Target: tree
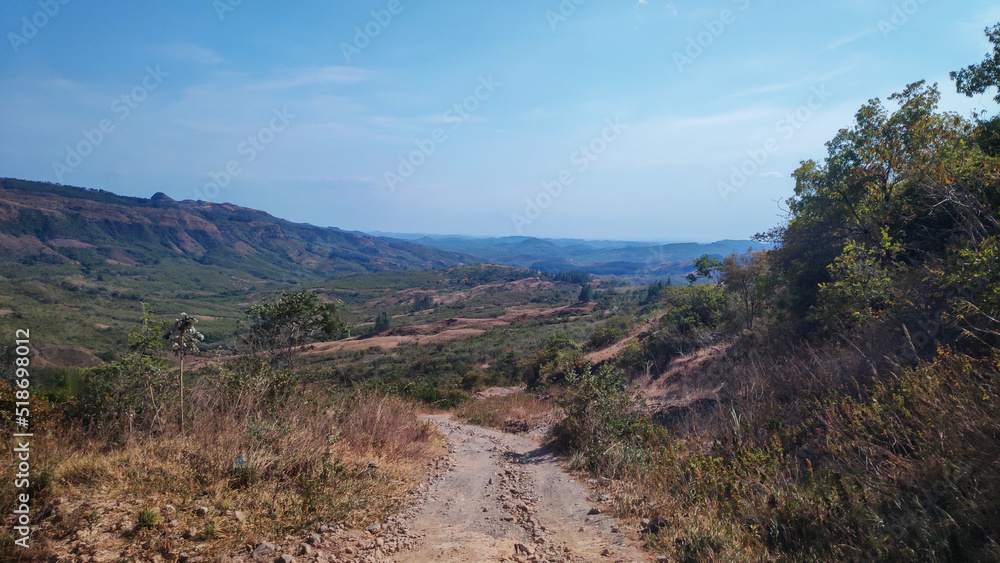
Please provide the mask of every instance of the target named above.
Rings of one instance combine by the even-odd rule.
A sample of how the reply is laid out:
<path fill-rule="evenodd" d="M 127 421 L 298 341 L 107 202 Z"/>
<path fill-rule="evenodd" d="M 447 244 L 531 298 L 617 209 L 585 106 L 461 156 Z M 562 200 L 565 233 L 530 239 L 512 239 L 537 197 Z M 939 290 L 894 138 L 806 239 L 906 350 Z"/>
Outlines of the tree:
<path fill-rule="evenodd" d="M 153 315 L 156 311 L 156 307 L 144 302 L 141 304 L 142 308 L 142 312 L 140 320 L 142 326 L 130 334 L 128 338 L 128 344 L 131 351 L 141 355 L 145 355 L 151 351 L 161 349 L 163 345 L 161 338 L 164 329 L 169 322 L 156 319 Z"/>
<path fill-rule="evenodd" d="M 773 291 L 773 280 L 768 274 L 767 252 L 758 252 L 754 253 L 751 249 L 741 256 L 734 253 L 723 261 L 722 270 L 722 283 L 725 291 L 736 296 L 737 307 L 743 318 L 743 324 L 748 330 L 752 330 L 754 322 L 762 313 L 767 299 Z"/>
<path fill-rule="evenodd" d="M 581 303 L 588 303 L 592 300 L 593 293 L 592 289 L 589 283 L 584 284 L 578 297 L 578 301 Z"/>
<path fill-rule="evenodd" d="M 658 280 L 651 283 L 647 286 L 646 295 L 642 303 L 655 303 L 661 300 L 664 289 L 669 286 L 669 281 L 665 282 L 662 280 Z"/>
<path fill-rule="evenodd" d="M 264 299 L 261 303 L 250 307 L 245 312 L 245 321 L 248 325 L 244 340 L 252 354 L 263 353 L 272 367 L 294 369 L 302 345 L 320 338 L 338 338 L 348 334 L 346 326 L 339 318 L 342 305 L 340 301 L 321 304 L 318 295 L 307 291 L 290 293 L 281 291 L 277 300 Z"/>
<path fill-rule="evenodd" d="M 973 127 L 958 115 L 936 112 L 940 94 L 936 87 L 920 81 L 889 97 L 898 107 L 890 112 L 877 97 L 858 110 L 853 127 L 842 129 L 827 145 L 828 155 L 822 162 L 804 161 L 795 174 L 795 196 L 788 201 L 791 218 L 781 234 L 782 244 L 772 255 L 786 287 L 785 300 L 794 319 L 806 319 L 820 298 L 820 287 L 834 282 L 832 265 L 848 247 L 869 249 L 871 258 L 881 267 L 897 262 L 918 264 L 933 256 L 943 256 L 955 237 L 981 239 L 987 231 L 982 224 L 985 198 L 996 197 L 990 187 L 995 168 L 981 161 L 983 155 L 969 143 Z"/>
<path fill-rule="evenodd" d="M 534 388 L 559 381 L 568 373 L 576 367 L 576 363 L 582 358 L 582 350 L 576 342 L 563 335 L 552 335 L 546 340 L 545 347 L 535 354 L 528 368 L 526 382 L 530 388 Z"/>
<path fill-rule="evenodd" d="M 166 396 L 170 395 L 169 372 L 169 361 L 152 353 L 162 347 L 162 331 L 168 323 L 154 319 L 155 308 L 143 302 L 142 307 L 141 325 L 128 336 L 129 350 L 121 359 L 84 371 L 82 385 L 73 409 L 75 417 L 79 418 L 86 426 L 105 425 L 105 431 L 122 432 L 127 428 L 130 436 L 134 428 L 148 429 L 161 423 L 159 414 Z"/>
<path fill-rule="evenodd" d="M 690 283 L 694 283 L 701 278 L 707 278 L 712 279 L 717 285 L 720 281 L 722 262 L 715 258 L 705 254 L 695 260 L 694 265 L 696 269 L 694 273 L 688 274 L 687 278 Z"/>
<path fill-rule="evenodd" d="M 970 97 L 984 93 L 991 87 L 1000 86 L 1000 24 L 996 24 L 993 28 L 985 28 L 985 34 L 993 45 L 992 54 L 987 54 L 986 58 L 980 63 L 971 65 L 959 71 L 951 72 L 950 77 L 955 81 L 958 92 L 965 94 Z M 1000 104 L 1000 92 L 993 98 Z"/>
<path fill-rule="evenodd" d="M 427 293 L 422 293 L 414 298 L 414 301 L 412 309 L 415 312 L 426 310 L 434 307 L 434 300 L 431 294 Z"/>
<path fill-rule="evenodd" d="M 184 359 L 189 352 L 198 352 L 197 342 L 204 340 L 204 336 L 193 327 L 198 321 L 192 316 L 182 313 L 180 318 L 176 319 L 167 332 L 163 337 L 171 343 L 171 348 L 174 354 L 180 357 L 179 373 L 180 411 L 180 429 L 182 436 L 185 432 L 184 417 L 184 384 L 183 380 L 184 364 Z"/>
<path fill-rule="evenodd" d="M 374 334 L 379 334 L 388 331 L 391 327 L 391 318 L 387 312 L 383 311 L 377 315 L 373 331 Z"/>

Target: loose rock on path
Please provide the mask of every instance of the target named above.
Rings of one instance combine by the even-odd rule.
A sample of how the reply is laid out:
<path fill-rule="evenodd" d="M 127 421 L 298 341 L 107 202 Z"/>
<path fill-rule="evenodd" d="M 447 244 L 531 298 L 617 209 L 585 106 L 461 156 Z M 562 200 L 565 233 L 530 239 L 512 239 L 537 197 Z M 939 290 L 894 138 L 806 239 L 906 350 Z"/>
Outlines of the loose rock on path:
<path fill-rule="evenodd" d="M 398 520 L 410 538 L 419 538 L 411 547 L 385 557 L 387 561 L 420 563 L 433 562 L 640 562 L 649 560 L 626 533 L 611 518 L 599 513 L 588 501 L 588 489 L 569 477 L 550 453 L 531 438 L 503 433 L 453 421 L 448 415 L 434 415 L 426 417 L 437 425 L 449 442 L 449 468 L 430 488 L 426 496 Z"/>

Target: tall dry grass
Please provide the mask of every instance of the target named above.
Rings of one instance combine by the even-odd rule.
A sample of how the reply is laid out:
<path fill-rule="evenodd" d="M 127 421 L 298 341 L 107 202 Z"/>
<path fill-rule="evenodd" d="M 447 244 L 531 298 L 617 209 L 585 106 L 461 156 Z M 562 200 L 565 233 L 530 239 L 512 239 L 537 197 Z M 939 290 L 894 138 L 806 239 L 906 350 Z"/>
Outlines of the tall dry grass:
<path fill-rule="evenodd" d="M 551 400 L 541 400 L 534 395 L 522 390 L 504 395 L 495 395 L 462 404 L 455 412 L 455 416 L 467 422 L 508 432 L 525 432 L 545 427 L 552 424 L 560 418 L 558 406 Z"/>
<path fill-rule="evenodd" d="M 123 552 L 144 561 L 158 551 L 167 556 L 183 551 L 187 542 L 207 544 L 202 555 L 220 555 L 260 541 L 275 540 L 308 530 L 321 523 L 342 523 L 348 526 L 367 526 L 399 510 L 422 477 L 428 460 L 441 452 L 439 438 L 432 426 L 419 420 L 413 405 L 400 399 L 367 393 L 339 394 L 296 386 L 271 395 L 265 387 L 234 386 L 221 374 L 205 376 L 188 393 L 186 436 L 169 424 L 160 429 L 123 431 L 125 435 L 110 436 L 98 426 L 85 430 L 70 421 L 63 421 L 38 438 L 37 457 L 52 475 L 40 499 L 60 499 L 60 504 L 47 512 L 35 503 L 37 553 L 30 556 L 43 561 L 49 552 L 102 549 Z M 157 526 L 136 529 L 138 513 L 151 510 L 159 515 Z M 177 420 L 177 404 L 171 404 L 161 414 L 163 420 Z M 6 546 L 0 556 L 30 557 Z M 180 538 L 182 531 L 194 528 L 197 533 L 187 540 Z M 209 507 L 208 515 L 195 514 L 195 507 Z M 173 514 L 166 511 L 167 504 L 177 508 Z M 246 518 L 236 519 L 237 510 Z"/>
<path fill-rule="evenodd" d="M 614 478 L 603 491 L 611 496 L 610 508 L 625 518 L 642 519 L 647 545 L 677 561 L 903 561 L 1000 561 L 1000 433 L 1000 356 L 975 358 L 944 348 L 928 361 L 908 367 L 873 360 L 884 343 L 857 341 L 819 347 L 754 346 L 700 367 L 713 385 L 724 381 L 728 390 L 714 407 L 691 411 L 671 422 L 665 430 L 607 446 L 620 460 L 604 458 L 593 474 Z"/>

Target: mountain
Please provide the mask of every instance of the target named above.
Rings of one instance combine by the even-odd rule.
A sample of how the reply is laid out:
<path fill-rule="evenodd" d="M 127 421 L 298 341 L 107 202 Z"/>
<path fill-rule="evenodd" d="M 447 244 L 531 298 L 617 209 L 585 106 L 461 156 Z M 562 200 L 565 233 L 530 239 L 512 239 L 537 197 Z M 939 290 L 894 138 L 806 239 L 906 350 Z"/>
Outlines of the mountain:
<path fill-rule="evenodd" d="M 357 273 L 452 267 L 479 261 L 468 255 L 428 248 L 410 242 L 380 239 L 361 234 L 286 221 L 260 211 L 230 204 L 188 200 L 175 201 L 161 192 L 148 199 L 121 196 L 105 191 L 4 178 L 0 182 L 0 263 L 33 265 L 76 266 L 85 271 L 105 266 L 132 267 L 173 263 L 210 266 L 235 270 L 260 279 L 278 279 L 340 276 Z"/>
<path fill-rule="evenodd" d="M 519 236 L 493 238 L 484 237 L 417 235 L 396 234 L 392 236 L 379 236 L 382 240 L 400 241 L 405 240 L 444 251 L 457 252 L 475 256 L 488 262 L 555 273 L 573 270 L 579 270 L 601 276 L 613 276 L 640 281 L 684 275 L 693 270 L 693 260 L 705 254 L 721 259 L 734 253 L 743 254 L 748 248 L 763 249 L 772 246 L 748 240 L 724 240 L 706 244 L 694 243 L 663 243 L 632 241 L 591 241 L 576 239 L 547 239 Z"/>

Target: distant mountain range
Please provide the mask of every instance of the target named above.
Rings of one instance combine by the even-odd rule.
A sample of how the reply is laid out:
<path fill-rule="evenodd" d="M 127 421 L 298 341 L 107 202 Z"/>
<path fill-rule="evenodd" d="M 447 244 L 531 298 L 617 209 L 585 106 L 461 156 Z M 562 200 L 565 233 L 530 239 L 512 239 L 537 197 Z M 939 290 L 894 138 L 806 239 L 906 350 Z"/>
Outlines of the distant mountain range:
<path fill-rule="evenodd" d="M 85 270 L 111 265 L 130 267 L 173 262 L 218 267 L 246 273 L 257 278 L 284 280 L 297 277 L 331 277 L 356 273 L 452 267 L 481 261 L 471 256 L 422 246 L 411 242 L 382 239 L 366 235 L 290 222 L 257 210 L 201 201 L 175 201 L 161 193 L 149 199 L 121 196 L 105 191 L 4 178 L 0 180 L 0 263 L 75 265 Z"/>
<path fill-rule="evenodd" d="M 30 273 L 56 269 L 62 274 L 78 270 L 85 274 L 118 269 L 171 271 L 176 266 L 189 273 L 205 265 L 227 275 L 277 281 L 336 277 L 350 274 L 454 267 L 472 263 L 487 262 L 553 273 L 577 270 L 600 276 L 610 276 L 637 281 L 682 276 L 691 271 L 693 260 L 704 254 L 721 257 L 763 245 L 746 240 L 726 240 L 708 244 L 507 237 L 501 238 L 353 232 L 290 222 L 261 211 L 229 204 L 187 200 L 178 202 L 159 192 L 150 199 L 122 196 L 105 191 L 5 178 L 0 179 L 0 266 L 32 266 Z M 136 277 L 146 272 L 129 272 Z"/>
<path fill-rule="evenodd" d="M 553 273 L 578 270 L 601 276 L 612 276 L 639 281 L 675 276 L 680 278 L 692 271 L 694 259 L 706 254 L 720 259 L 735 253 L 742 254 L 750 248 L 760 249 L 772 246 L 748 240 L 725 240 L 707 244 L 691 243 L 665 243 L 626 241 L 590 241 L 578 239 L 549 239 L 517 236 L 493 238 L 446 235 L 418 235 L 374 232 L 382 241 L 407 241 L 435 249 L 471 255 L 489 262 Z"/>

